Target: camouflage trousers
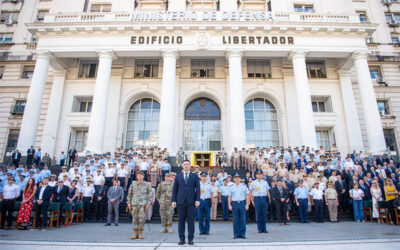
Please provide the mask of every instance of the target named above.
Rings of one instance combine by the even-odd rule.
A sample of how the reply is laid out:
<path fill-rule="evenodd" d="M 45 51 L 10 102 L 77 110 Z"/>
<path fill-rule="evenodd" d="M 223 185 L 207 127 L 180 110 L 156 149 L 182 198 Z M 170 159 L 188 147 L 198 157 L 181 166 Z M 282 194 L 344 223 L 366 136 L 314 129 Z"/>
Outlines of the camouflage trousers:
<path fill-rule="evenodd" d="M 167 203 L 165 204 L 160 204 L 160 209 L 161 223 L 163 227 L 173 226 L 172 225 L 172 220 L 174 212 L 174 207 L 173 209 L 171 203 Z"/>
<path fill-rule="evenodd" d="M 147 218 L 145 210 L 145 205 L 132 205 L 132 212 L 131 210 L 132 220 L 133 230 L 143 230 L 146 219 Z"/>

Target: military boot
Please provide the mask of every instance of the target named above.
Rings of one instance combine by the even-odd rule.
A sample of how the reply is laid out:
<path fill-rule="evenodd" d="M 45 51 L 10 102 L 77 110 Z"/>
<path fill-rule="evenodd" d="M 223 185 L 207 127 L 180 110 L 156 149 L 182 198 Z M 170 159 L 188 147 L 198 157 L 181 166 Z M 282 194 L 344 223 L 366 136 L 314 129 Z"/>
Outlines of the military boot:
<path fill-rule="evenodd" d="M 144 230 L 140 229 L 138 230 L 138 234 L 137 238 L 139 239 L 143 239 L 142 232 Z"/>
<path fill-rule="evenodd" d="M 134 231 L 134 235 L 130 237 L 132 238 L 130 239 L 134 239 L 133 240 L 138 238 L 138 230 L 135 229 Z"/>
<path fill-rule="evenodd" d="M 171 230 L 171 226 L 167 226 L 167 233 L 171 233 L 170 234 L 174 232 Z"/>

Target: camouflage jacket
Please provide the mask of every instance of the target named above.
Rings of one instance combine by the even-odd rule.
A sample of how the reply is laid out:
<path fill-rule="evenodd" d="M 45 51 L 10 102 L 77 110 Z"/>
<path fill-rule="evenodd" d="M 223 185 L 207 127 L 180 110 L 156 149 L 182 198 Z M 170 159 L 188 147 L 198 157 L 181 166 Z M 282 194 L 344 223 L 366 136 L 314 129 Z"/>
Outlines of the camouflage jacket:
<path fill-rule="evenodd" d="M 169 184 L 168 185 L 165 181 L 160 183 L 157 189 L 156 196 L 156 197 L 160 204 L 170 204 L 172 203 L 172 199 L 173 185 L 174 185 L 172 181 L 171 180 Z"/>
<path fill-rule="evenodd" d="M 130 187 L 129 188 L 127 199 L 127 203 L 133 205 L 151 205 L 152 191 L 150 183 L 143 181 L 144 182 L 140 183 L 137 181 L 133 181 Z"/>

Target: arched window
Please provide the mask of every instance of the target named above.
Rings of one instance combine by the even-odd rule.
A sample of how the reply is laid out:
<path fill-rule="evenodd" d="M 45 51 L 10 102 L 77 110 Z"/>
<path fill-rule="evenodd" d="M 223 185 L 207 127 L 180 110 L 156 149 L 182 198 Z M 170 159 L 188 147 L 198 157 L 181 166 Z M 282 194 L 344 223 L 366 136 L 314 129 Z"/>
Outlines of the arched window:
<path fill-rule="evenodd" d="M 125 141 L 125 147 L 144 146 L 156 146 L 158 143 L 158 132 L 159 120 L 160 104 L 156 100 L 149 98 L 144 98 L 135 102 L 130 108 L 128 114 L 127 128 L 126 132 Z"/>
<path fill-rule="evenodd" d="M 248 101 L 245 105 L 245 112 L 246 142 L 247 145 L 254 145 L 258 147 L 279 146 L 279 131 L 277 113 L 275 106 L 267 100 L 262 98 L 255 98 Z"/>
<path fill-rule="evenodd" d="M 217 104 L 212 100 L 205 98 L 198 98 L 189 103 L 185 110 L 184 133 L 184 149 L 187 151 L 216 151 L 221 150 L 221 113 Z"/>

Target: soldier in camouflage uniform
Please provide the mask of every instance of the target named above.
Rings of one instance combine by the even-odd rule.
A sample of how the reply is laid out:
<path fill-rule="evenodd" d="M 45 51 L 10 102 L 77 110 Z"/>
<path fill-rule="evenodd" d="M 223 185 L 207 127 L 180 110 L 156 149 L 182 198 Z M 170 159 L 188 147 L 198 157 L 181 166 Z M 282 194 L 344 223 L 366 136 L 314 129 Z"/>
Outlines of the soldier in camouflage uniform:
<path fill-rule="evenodd" d="M 127 199 L 127 204 L 128 208 L 131 212 L 132 216 L 132 222 L 133 226 L 134 234 L 130 239 L 143 239 L 142 234 L 146 218 L 147 218 L 145 210 L 147 211 L 151 203 L 152 191 L 150 183 L 144 181 L 144 174 L 141 170 L 137 174 L 137 181 L 133 181 L 129 189 Z"/>
<path fill-rule="evenodd" d="M 165 176 L 165 181 L 160 183 L 157 189 L 156 195 L 156 199 L 157 199 L 160 205 L 160 210 L 161 221 L 163 228 L 161 232 L 162 233 L 173 233 L 171 230 L 172 223 L 172 219 L 174 212 L 174 210 L 172 206 L 172 199 L 173 183 L 170 179 L 170 173 L 166 173 Z"/>

